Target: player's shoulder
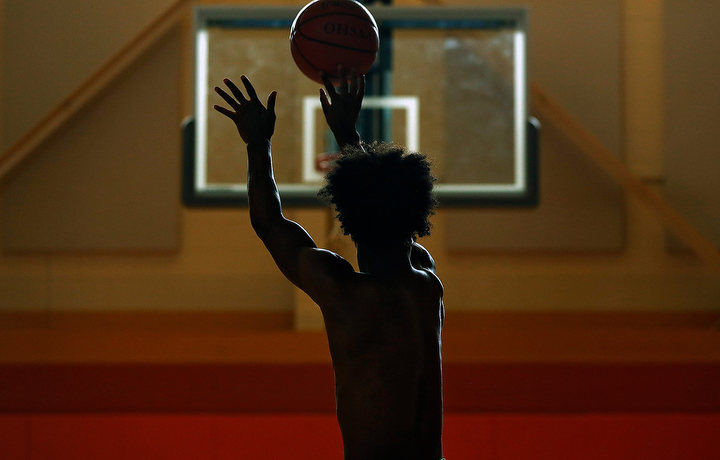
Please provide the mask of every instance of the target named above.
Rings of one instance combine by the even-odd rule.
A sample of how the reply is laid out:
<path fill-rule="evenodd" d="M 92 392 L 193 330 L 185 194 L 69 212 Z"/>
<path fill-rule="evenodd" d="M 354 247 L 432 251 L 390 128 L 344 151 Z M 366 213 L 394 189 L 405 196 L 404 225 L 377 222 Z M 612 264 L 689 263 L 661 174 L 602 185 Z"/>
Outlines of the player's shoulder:
<path fill-rule="evenodd" d="M 345 258 L 334 252 L 326 249 L 318 248 L 305 248 L 300 255 L 300 269 L 302 286 L 299 286 L 307 293 L 314 297 L 321 294 L 324 296 L 330 295 L 334 292 L 342 290 L 353 277 L 356 273 L 353 267 Z"/>
<path fill-rule="evenodd" d="M 348 283 L 356 272 L 351 264 L 341 256 L 329 250 L 318 248 L 305 248 L 299 256 L 300 272 L 299 281 L 296 285 L 311 297 L 321 308 L 336 301 L 346 289 Z"/>
<path fill-rule="evenodd" d="M 413 242 L 411 247 L 411 251 L 410 256 L 412 265 L 416 268 L 420 268 L 434 272 L 435 272 L 435 262 L 431 255 L 429 251 L 417 242 Z"/>
<path fill-rule="evenodd" d="M 419 270 L 424 273 L 432 289 L 438 292 L 440 297 L 443 297 L 444 293 L 444 287 L 440 279 L 437 275 L 434 270 L 425 268 Z"/>
<path fill-rule="evenodd" d="M 411 262 L 414 268 L 424 273 L 434 288 L 440 292 L 440 297 L 444 292 L 444 288 L 439 278 L 436 273 L 436 269 L 435 262 L 428 250 L 416 242 L 414 242 L 411 251 Z"/>
<path fill-rule="evenodd" d="M 308 248 L 301 253 L 301 263 L 306 270 L 315 270 L 320 274 L 333 277 L 335 276 L 342 277 L 355 273 L 353 266 L 344 258 L 335 252 L 326 249 L 318 248 Z"/>

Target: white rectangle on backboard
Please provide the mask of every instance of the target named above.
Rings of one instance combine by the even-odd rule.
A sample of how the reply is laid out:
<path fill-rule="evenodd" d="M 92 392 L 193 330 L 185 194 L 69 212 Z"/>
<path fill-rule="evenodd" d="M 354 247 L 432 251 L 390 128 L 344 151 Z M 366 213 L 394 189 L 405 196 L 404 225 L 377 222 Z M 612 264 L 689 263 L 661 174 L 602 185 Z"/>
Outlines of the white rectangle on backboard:
<path fill-rule="evenodd" d="M 316 169 L 315 162 L 318 155 L 322 153 L 317 151 L 317 145 L 315 137 L 316 131 L 316 111 L 322 108 L 318 96 L 306 96 L 303 100 L 303 116 L 302 179 L 304 183 L 322 181 L 324 174 Z M 362 109 L 376 109 L 380 108 L 395 109 L 404 109 L 407 115 L 406 120 L 406 145 L 409 150 L 417 151 L 420 145 L 419 132 L 419 99 L 414 96 L 377 96 L 373 97 L 364 97 Z"/>

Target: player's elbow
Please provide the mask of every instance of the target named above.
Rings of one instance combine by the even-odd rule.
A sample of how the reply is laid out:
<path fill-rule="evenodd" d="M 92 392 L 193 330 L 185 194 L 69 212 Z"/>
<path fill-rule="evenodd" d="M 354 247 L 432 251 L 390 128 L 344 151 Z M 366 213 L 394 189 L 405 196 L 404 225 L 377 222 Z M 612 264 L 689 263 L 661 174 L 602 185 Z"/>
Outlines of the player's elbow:
<path fill-rule="evenodd" d="M 265 241 L 269 235 L 272 230 L 273 224 L 264 219 L 253 218 L 251 215 L 251 226 L 256 234 L 261 240 Z"/>
<path fill-rule="evenodd" d="M 282 219 L 272 219 L 261 213 L 254 212 L 250 211 L 250 220 L 251 226 L 255 232 L 257 236 L 263 239 L 267 235 L 275 228 L 279 225 Z"/>
<path fill-rule="evenodd" d="M 262 235 L 267 233 L 268 226 L 263 220 L 259 219 L 251 214 L 250 219 L 251 226 L 254 231 L 258 237 L 262 238 Z"/>

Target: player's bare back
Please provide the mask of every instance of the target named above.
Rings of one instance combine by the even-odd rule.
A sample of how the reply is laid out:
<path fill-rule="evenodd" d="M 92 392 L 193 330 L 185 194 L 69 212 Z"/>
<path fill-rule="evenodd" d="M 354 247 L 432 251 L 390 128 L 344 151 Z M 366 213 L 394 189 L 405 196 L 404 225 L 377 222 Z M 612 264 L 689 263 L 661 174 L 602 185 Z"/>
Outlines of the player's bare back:
<path fill-rule="evenodd" d="M 440 334 L 442 319 L 442 288 L 434 273 L 413 268 L 405 273 L 386 278 L 366 273 L 349 273 L 345 281 L 345 287 L 321 306 L 323 312 L 335 374 L 338 421 L 342 430 L 346 459 L 437 459 L 441 458 L 442 402 Z"/>

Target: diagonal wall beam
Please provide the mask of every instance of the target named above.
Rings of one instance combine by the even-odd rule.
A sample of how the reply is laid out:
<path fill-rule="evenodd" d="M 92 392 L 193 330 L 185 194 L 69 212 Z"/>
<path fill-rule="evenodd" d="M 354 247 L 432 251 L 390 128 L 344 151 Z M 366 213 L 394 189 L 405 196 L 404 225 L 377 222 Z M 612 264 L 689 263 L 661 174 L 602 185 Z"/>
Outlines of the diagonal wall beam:
<path fill-rule="evenodd" d="M 63 100 L 28 131 L 0 155 L 0 180 L 48 138 L 97 95 L 160 38 L 174 26 L 183 17 L 187 0 L 177 0 L 148 25 L 137 35 L 103 64 Z"/>
<path fill-rule="evenodd" d="M 530 84 L 531 100 L 533 107 L 541 117 L 553 123 L 562 130 L 575 145 L 597 165 L 623 188 L 625 192 L 637 198 L 654 212 L 662 224 L 676 236 L 686 245 L 706 264 L 715 267 L 720 267 L 720 252 L 714 244 L 706 238 L 689 222 L 681 215 L 660 195 L 647 185 L 639 178 L 593 134 L 585 128 L 558 103 L 536 84 Z"/>

